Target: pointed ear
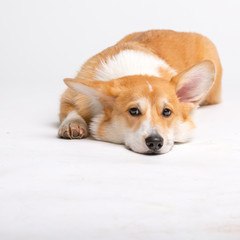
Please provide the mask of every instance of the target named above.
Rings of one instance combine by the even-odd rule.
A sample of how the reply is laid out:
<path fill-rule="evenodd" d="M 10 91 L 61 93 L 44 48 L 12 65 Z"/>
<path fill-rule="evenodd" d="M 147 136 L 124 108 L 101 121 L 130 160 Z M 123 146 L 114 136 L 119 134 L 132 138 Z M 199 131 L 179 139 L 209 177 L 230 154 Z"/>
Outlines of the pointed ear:
<path fill-rule="evenodd" d="M 63 80 L 67 86 L 77 92 L 85 95 L 88 96 L 91 101 L 96 102 L 96 101 L 108 106 L 112 106 L 115 98 L 117 95 L 117 93 L 112 82 L 94 81 L 90 81 L 74 79 L 67 78 Z"/>
<path fill-rule="evenodd" d="M 69 78 L 65 78 L 64 81 L 67 86 L 72 89 L 79 93 L 86 95 L 91 98 L 100 98 L 102 94 L 103 87 L 101 83 L 100 82 L 92 81 L 86 81 L 74 79 Z"/>
<path fill-rule="evenodd" d="M 193 103 L 197 105 L 201 102 L 211 88 L 214 82 L 215 76 L 215 67 L 212 61 L 208 60 L 204 60 L 188 69 L 177 75 L 172 78 L 171 82 L 175 84 L 176 88 L 176 93 L 180 101 L 180 102 L 189 103 Z"/>

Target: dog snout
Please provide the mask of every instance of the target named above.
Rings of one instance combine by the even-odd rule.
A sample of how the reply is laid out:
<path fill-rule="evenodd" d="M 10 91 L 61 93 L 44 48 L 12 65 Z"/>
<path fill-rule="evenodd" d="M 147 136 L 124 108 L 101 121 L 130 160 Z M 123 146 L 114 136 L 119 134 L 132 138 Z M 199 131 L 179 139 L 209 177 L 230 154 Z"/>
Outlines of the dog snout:
<path fill-rule="evenodd" d="M 163 141 L 164 141 L 162 137 L 159 135 L 152 135 L 148 137 L 145 140 L 147 146 L 151 151 L 156 152 L 160 149 L 161 149 L 163 145 Z"/>

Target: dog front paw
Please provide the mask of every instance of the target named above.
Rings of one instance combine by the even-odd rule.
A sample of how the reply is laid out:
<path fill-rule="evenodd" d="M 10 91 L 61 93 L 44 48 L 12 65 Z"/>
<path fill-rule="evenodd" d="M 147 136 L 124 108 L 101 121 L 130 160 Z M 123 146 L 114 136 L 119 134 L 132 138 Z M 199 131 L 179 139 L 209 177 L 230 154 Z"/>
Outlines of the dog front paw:
<path fill-rule="evenodd" d="M 69 123 L 63 124 L 59 127 L 59 131 L 58 134 L 61 138 L 70 139 L 80 139 L 86 137 L 87 137 L 88 133 L 87 126 L 85 124 L 72 122 L 73 123 Z"/>

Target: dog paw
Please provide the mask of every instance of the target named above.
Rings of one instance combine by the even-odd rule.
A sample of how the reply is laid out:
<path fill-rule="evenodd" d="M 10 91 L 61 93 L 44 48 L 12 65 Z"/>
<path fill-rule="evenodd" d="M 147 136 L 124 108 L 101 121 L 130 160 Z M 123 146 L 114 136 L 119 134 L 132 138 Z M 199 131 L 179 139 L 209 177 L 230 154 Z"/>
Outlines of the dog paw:
<path fill-rule="evenodd" d="M 80 139 L 88 136 L 88 131 L 86 125 L 81 123 L 76 123 L 72 122 L 74 123 L 69 123 L 61 125 L 58 133 L 61 138 L 70 139 Z"/>

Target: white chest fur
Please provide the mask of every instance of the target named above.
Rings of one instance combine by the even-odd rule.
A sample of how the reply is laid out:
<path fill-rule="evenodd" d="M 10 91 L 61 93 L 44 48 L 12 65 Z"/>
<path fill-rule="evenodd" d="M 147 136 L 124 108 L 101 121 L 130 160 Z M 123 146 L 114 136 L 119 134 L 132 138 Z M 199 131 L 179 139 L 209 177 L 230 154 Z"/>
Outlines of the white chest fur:
<path fill-rule="evenodd" d="M 100 66 L 96 70 L 96 80 L 104 81 L 108 81 L 114 79 L 126 76 L 135 75 L 147 75 L 152 76 L 161 77 L 160 68 L 165 69 L 170 71 L 175 72 L 165 61 L 157 56 L 148 54 L 140 51 L 132 50 L 124 50 L 114 56 L 110 57 L 105 61 L 101 62 Z"/>

